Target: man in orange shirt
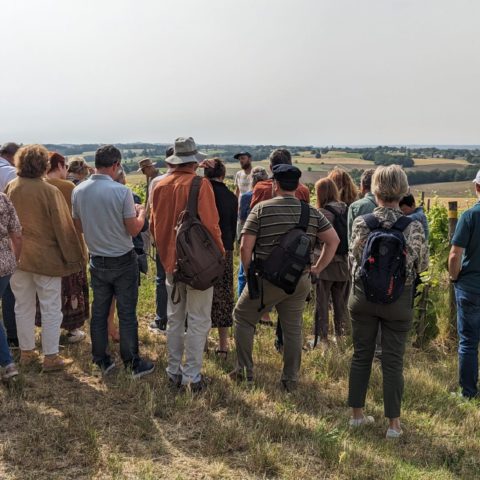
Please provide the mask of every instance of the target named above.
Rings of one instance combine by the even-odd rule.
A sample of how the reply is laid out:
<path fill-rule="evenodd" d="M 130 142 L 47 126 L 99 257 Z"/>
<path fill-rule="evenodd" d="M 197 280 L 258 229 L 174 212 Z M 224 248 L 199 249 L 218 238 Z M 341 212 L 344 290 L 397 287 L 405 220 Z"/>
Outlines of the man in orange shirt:
<path fill-rule="evenodd" d="M 211 309 L 213 294 L 213 287 L 203 291 L 196 290 L 182 283 L 176 283 L 181 298 L 178 304 L 172 302 L 173 277 L 176 261 L 176 226 L 179 215 L 186 207 L 191 185 L 199 162 L 207 156 L 198 152 L 193 138 L 180 137 L 175 140 L 174 154 L 165 160 L 171 169 L 169 175 L 158 181 L 151 194 L 151 207 L 150 226 L 161 262 L 166 272 L 166 284 L 168 296 L 167 317 L 168 315 L 167 332 L 168 364 L 167 369 L 169 380 L 174 386 L 189 385 L 192 391 L 197 392 L 205 389 L 205 382 L 201 374 L 204 348 L 211 323 Z M 198 199 L 198 215 L 203 224 L 208 230 L 221 251 L 224 252 L 214 194 L 210 182 L 206 179 L 202 179 Z M 188 314 L 188 328 L 185 335 L 185 319 Z M 185 352 L 185 361 L 182 367 L 182 359 Z"/>
<path fill-rule="evenodd" d="M 263 201 L 273 198 L 273 179 L 258 182 L 254 188 L 250 208 L 253 208 L 257 204 Z M 291 153 L 286 149 L 276 149 L 269 155 L 270 165 L 270 171 L 276 165 L 285 164 L 292 165 Z M 307 203 L 310 201 L 310 193 L 308 188 L 300 182 L 295 193 L 296 198 Z"/>

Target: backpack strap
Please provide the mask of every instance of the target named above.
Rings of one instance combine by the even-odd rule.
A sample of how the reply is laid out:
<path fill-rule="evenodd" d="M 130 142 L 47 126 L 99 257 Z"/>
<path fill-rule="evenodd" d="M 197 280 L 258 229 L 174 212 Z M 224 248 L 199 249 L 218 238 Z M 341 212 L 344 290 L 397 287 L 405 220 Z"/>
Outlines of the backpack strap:
<path fill-rule="evenodd" d="M 299 228 L 306 232 L 309 224 L 310 213 L 310 209 L 309 204 L 305 203 L 307 202 L 300 201 L 301 207 L 301 213 L 299 223 L 297 224 L 297 228 Z"/>
<path fill-rule="evenodd" d="M 187 210 L 192 217 L 196 218 L 198 215 L 198 199 L 202 178 L 196 175 L 195 175 L 192 181 L 190 188 L 187 205 Z"/>
<path fill-rule="evenodd" d="M 397 219 L 397 221 L 393 224 L 391 228 L 396 230 L 402 232 L 408 227 L 413 220 L 411 217 L 407 216 L 401 216 L 401 217 Z"/>
<path fill-rule="evenodd" d="M 328 204 L 329 205 L 325 205 L 323 208 L 331 213 L 336 217 L 338 214 L 337 210 L 335 210 L 332 206 Z"/>
<path fill-rule="evenodd" d="M 381 225 L 379 221 L 375 215 L 371 213 L 370 214 L 366 214 L 362 216 L 363 219 L 367 225 L 367 226 L 370 230 L 374 230 L 379 229 Z"/>

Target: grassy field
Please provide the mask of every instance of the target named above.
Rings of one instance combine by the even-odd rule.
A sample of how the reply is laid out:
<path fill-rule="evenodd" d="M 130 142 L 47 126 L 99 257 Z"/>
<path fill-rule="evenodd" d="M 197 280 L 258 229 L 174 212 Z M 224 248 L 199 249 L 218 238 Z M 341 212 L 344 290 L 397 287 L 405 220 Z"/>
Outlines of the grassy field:
<path fill-rule="evenodd" d="M 121 369 L 105 381 L 91 368 L 89 343 L 66 347 L 63 353 L 76 361 L 65 373 L 43 374 L 36 368 L 26 369 L 14 384 L 0 388 L 0 479 L 5 480 L 62 480 L 113 479 L 117 480 L 192 479 L 389 479 L 448 480 L 480 478 L 480 403 L 460 401 L 449 394 L 457 385 L 456 351 L 439 343 L 424 351 L 409 348 L 406 355 L 406 378 L 403 417 L 405 436 L 397 441 L 385 441 L 386 422 L 383 418 L 381 372 L 378 362 L 374 365 L 366 410 L 377 419 L 375 424 L 359 431 L 347 428 L 349 414 L 346 404 L 349 364 L 352 352 L 349 340 L 322 353 L 318 350 L 304 353 L 300 386 L 297 392 L 288 395 L 278 388 L 282 357 L 273 348 L 273 328 L 259 326 L 255 341 L 256 380 L 254 388 L 232 383 L 226 374 L 233 368 L 233 356 L 222 362 L 211 353 L 206 355 L 205 372 L 213 380 L 206 393 L 196 396 L 186 393 L 178 394 L 169 389 L 165 376 L 166 358 L 165 337 L 150 334 L 145 326 L 154 318 L 154 281 L 151 273 L 141 286 L 139 309 L 141 352 L 156 362 L 156 373 L 139 381 L 132 381 Z M 305 315 L 305 332 L 311 332 L 312 306 L 308 304 Z M 213 352 L 216 332 L 212 332 L 208 349 Z M 111 345 L 112 352 L 118 357 L 118 346 Z"/>

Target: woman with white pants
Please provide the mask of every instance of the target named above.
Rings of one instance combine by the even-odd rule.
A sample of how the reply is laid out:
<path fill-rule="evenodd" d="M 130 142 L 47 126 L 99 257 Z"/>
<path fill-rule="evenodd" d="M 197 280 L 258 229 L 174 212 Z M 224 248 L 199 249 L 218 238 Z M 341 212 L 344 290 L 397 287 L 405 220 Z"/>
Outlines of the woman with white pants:
<path fill-rule="evenodd" d="M 44 356 L 43 367 L 44 371 L 63 369 L 72 362 L 59 355 L 60 326 L 63 318 L 61 308 L 61 278 L 65 276 L 81 270 L 83 263 L 82 249 L 65 199 L 58 189 L 43 180 L 48 166 L 48 151 L 41 145 L 28 145 L 19 149 L 15 156 L 15 163 L 18 177 L 8 184 L 5 192 L 12 202 L 17 212 L 23 231 L 23 247 L 17 269 L 11 277 L 11 287 L 16 299 L 15 310 L 19 344 L 21 352 L 20 365 L 24 366 L 38 361 L 38 355 L 35 349 L 35 327 L 36 297 L 38 297 L 42 319 L 42 349 Z"/>

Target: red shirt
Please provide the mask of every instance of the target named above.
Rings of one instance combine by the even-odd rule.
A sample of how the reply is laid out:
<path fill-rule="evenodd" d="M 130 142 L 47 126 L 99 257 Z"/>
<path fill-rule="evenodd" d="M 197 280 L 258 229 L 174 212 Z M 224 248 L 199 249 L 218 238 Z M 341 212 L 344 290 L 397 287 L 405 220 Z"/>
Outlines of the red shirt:
<path fill-rule="evenodd" d="M 273 183 L 272 179 L 268 179 L 270 180 L 260 181 L 254 186 L 252 198 L 250 205 L 250 208 L 252 208 L 257 204 L 263 201 L 273 198 Z M 310 199 L 310 193 L 308 188 L 304 184 L 299 183 L 297 190 L 295 192 L 296 197 L 300 200 L 309 203 Z"/>

